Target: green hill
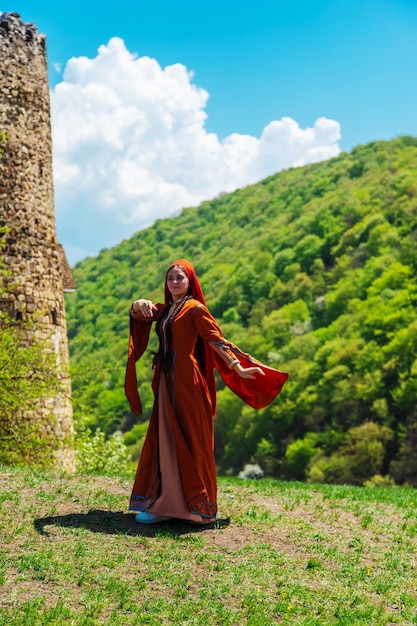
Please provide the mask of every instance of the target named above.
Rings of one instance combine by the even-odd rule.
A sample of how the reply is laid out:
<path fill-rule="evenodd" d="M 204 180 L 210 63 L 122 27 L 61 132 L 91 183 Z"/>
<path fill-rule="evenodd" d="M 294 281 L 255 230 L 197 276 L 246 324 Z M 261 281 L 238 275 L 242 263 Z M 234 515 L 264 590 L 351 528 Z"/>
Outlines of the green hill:
<path fill-rule="evenodd" d="M 138 369 L 145 414 L 136 425 L 124 397 L 123 384 L 128 332 L 128 309 L 132 300 L 143 296 L 161 302 L 164 276 L 168 264 L 177 257 L 188 257 L 196 266 L 210 309 L 219 322 L 226 338 L 270 365 L 291 373 L 281 396 L 269 407 L 257 413 L 220 386 L 216 424 L 217 458 L 220 472 L 237 472 L 249 461 L 257 461 L 269 475 L 317 481 L 362 484 L 366 479 L 378 483 L 417 484 L 417 317 L 416 313 L 417 225 L 417 138 L 403 136 L 390 142 L 376 142 L 362 146 L 329 161 L 287 170 L 246 188 L 182 211 L 177 217 L 161 220 L 115 247 L 77 264 L 73 270 L 79 289 L 66 300 L 71 359 L 74 368 L 73 395 L 77 419 L 82 417 L 109 433 L 122 428 L 127 443 L 139 446 L 152 405 L 150 358 L 144 357 Z"/>

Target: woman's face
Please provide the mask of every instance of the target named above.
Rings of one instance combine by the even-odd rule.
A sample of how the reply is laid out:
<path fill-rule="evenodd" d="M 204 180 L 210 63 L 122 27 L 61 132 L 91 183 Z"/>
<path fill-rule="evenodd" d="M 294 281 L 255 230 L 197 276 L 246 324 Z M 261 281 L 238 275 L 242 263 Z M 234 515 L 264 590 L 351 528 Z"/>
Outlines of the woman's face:
<path fill-rule="evenodd" d="M 178 266 L 174 266 L 169 269 L 167 276 L 167 287 L 173 298 L 174 302 L 179 300 L 187 294 L 189 287 L 189 280 L 184 270 Z"/>

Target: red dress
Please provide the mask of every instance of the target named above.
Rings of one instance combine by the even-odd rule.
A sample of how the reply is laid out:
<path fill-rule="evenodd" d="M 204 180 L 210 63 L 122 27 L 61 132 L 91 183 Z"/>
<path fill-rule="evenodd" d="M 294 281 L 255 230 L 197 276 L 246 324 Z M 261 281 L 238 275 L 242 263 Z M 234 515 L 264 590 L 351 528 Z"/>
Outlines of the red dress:
<path fill-rule="evenodd" d="M 206 307 L 193 297 L 187 301 L 172 323 L 171 362 L 165 372 L 160 365 L 156 366 L 152 384 L 155 400 L 147 434 L 138 467 L 130 501 L 130 509 L 136 511 L 148 510 L 156 514 L 195 520 L 199 522 L 217 517 L 217 485 L 214 452 L 214 436 L 215 390 L 213 386 L 214 377 L 209 364 L 214 364 L 227 385 L 246 402 L 255 408 L 268 405 L 280 391 L 288 375 L 259 363 L 224 339 L 217 323 Z M 145 349 L 148 341 L 151 322 L 157 320 L 167 305 L 158 304 L 152 320 L 131 319 L 130 347 L 126 377 L 126 393 L 134 413 L 141 414 L 141 407 L 137 387 L 135 363 Z M 234 358 L 238 359 L 244 367 L 260 366 L 266 376 L 258 375 L 253 380 L 241 378 L 209 345 L 221 346 Z M 198 350 L 198 346 L 201 341 L 208 355 Z"/>

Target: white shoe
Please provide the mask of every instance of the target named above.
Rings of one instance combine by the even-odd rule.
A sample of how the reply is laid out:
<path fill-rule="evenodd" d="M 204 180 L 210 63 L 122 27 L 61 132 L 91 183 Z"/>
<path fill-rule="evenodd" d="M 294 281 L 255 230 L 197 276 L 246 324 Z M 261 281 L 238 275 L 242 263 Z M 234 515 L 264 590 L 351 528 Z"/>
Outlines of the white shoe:
<path fill-rule="evenodd" d="M 172 519 L 171 517 L 157 515 L 146 511 L 143 511 L 138 513 L 135 517 L 135 521 L 139 523 L 146 524 L 152 524 L 165 521 Z"/>

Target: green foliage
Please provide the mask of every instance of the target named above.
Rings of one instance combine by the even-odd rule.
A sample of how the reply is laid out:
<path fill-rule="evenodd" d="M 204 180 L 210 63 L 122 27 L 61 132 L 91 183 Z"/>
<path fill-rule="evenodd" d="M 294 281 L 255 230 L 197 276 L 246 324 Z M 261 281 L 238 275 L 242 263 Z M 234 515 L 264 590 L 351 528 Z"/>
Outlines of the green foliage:
<path fill-rule="evenodd" d="M 375 474 L 373 477 L 363 483 L 365 487 L 395 487 L 395 481 L 389 476 L 382 476 L 379 474 Z"/>
<path fill-rule="evenodd" d="M 305 478 L 306 469 L 312 457 L 316 456 L 319 440 L 318 435 L 313 432 L 308 432 L 303 439 L 299 439 L 288 445 L 285 452 L 285 461 L 287 473 L 293 478 L 301 480 Z"/>
<path fill-rule="evenodd" d="M 400 429 L 398 435 L 398 452 L 395 457 L 391 460 L 388 471 L 397 484 L 415 484 L 417 480 L 417 410 L 414 413 L 407 421 L 406 425 L 400 425 Z"/>
<path fill-rule="evenodd" d="M 400 137 L 390 142 L 372 142 L 325 162 L 285 171 L 253 185 L 183 211 L 176 217 L 156 221 L 154 225 L 95 258 L 78 263 L 74 269 L 79 291 L 66 297 L 71 356 L 80 373 L 73 378 L 73 394 L 76 418 L 84 405 L 89 409 L 91 429 L 98 427 L 108 435 L 117 430 L 129 431 L 135 423 L 123 394 L 129 318 L 128 309 L 132 300 L 142 296 L 161 302 L 165 269 L 174 258 L 187 257 L 195 264 L 210 309 L 220 323 L 224 336 L 269 365 L 290 372 L 290 377 L 277 401 L 258 413 L 231 399 L 220 383 L 216 427 L 216 459 L 220 471 L 236 472 L 260 454 L 268 461 L 268 471 L 277 476 L 302 477 L 312 448 L 306 443 L 317 436 L 318 448 L 336 469 L 323 469 L 328 480 L 363 481 L 379 473 L 378 462 L 371 461 L 357 476 L 352 465 L 342 473 L 340 442 L 345 434 L 369 421 L 392 430 L 393 440 L 388 444 L 378 440 L 385 450 L 384 469 L 396 482 L 417 485 L 417 465 L 406 467 L 407 454 L 417 456 L 415 402 L 417 387 L 417 285 L 417 140 L 412 137 Z M 149 419 L 152 403 L 150 358 L 145 354 L 138 366 L 138 378 L 144 410 L 142 421 Z"/>
<path fill-rule="evenodd" d="M 38 341 L 27 347 L 23 344 L 25 337 L 26 325 L 10 325 L 1 327 L 0 332 L 0 412 L 3 417 L 29 408 L 33 401 L 57 392 L 60 388 L 55 355 L 45 341 Z M 0 316 L 1 323 L 6 324 L 6 316 Z"/>
<path fill-rule="evenodd" d="M 77 472 L 81 474 L 122 475 L 127 472 L 131 457 L 125 444 L 121 433 L 116 432 L 107 438 L 104 432 L 98 428 L 93 432 L 87 429 L 80 429 L 76 434 L 76 464 Z"/>
<path fill-rule="evenodd" d="M 374 485 L 379 483 L 374 477 L 381 474 L 384 467 L 384 462 L 386 458 L 387 446 L 394 436 L 393 431 L 389 428 L 373 422 L 366 422 L 361 425 L 348 430 L 338 450 L 328 457 L 320 453 L 313 457 L 307 472 L 308 482 L 341 484 L 350 483 L 360 485 L 364 484 L 367 478 L 374 478 Z"/>
<path fill-rule="evenodd" d="M 253 456 L 254 460 L 264 471 L 268 476 L 274 475 L 277 464 L 277 450 L 276 445 L 272 442 L 264 438 L 263 438 L 258 442 L 256 450 Z"/>
<path fill-rule="evenodd" d="M 55 353 L 46 342 L 34 339 L 30 346 L 26 343 L 27 332 L 31 330 L 31 322 L 13 322 L 6 313 L 0 311 L 0 463 L 19 465 L 29 464 L 44 467 L 53 465 L 53 451 L 60 446 L 56 435 L 55 418 L 51 404 L 51 415 L 40 422 L 30 417 L 31 410 L 36 408 L 36 403 L 45 398 L 54 398 L 61 389 L 62 372 L 58 372 Z M 7 279 L 10 274 L 0 258 L 0 295 L 7 296 Z M 0 234 L 5 232 L 5 229 L 0 229 Z"/>

